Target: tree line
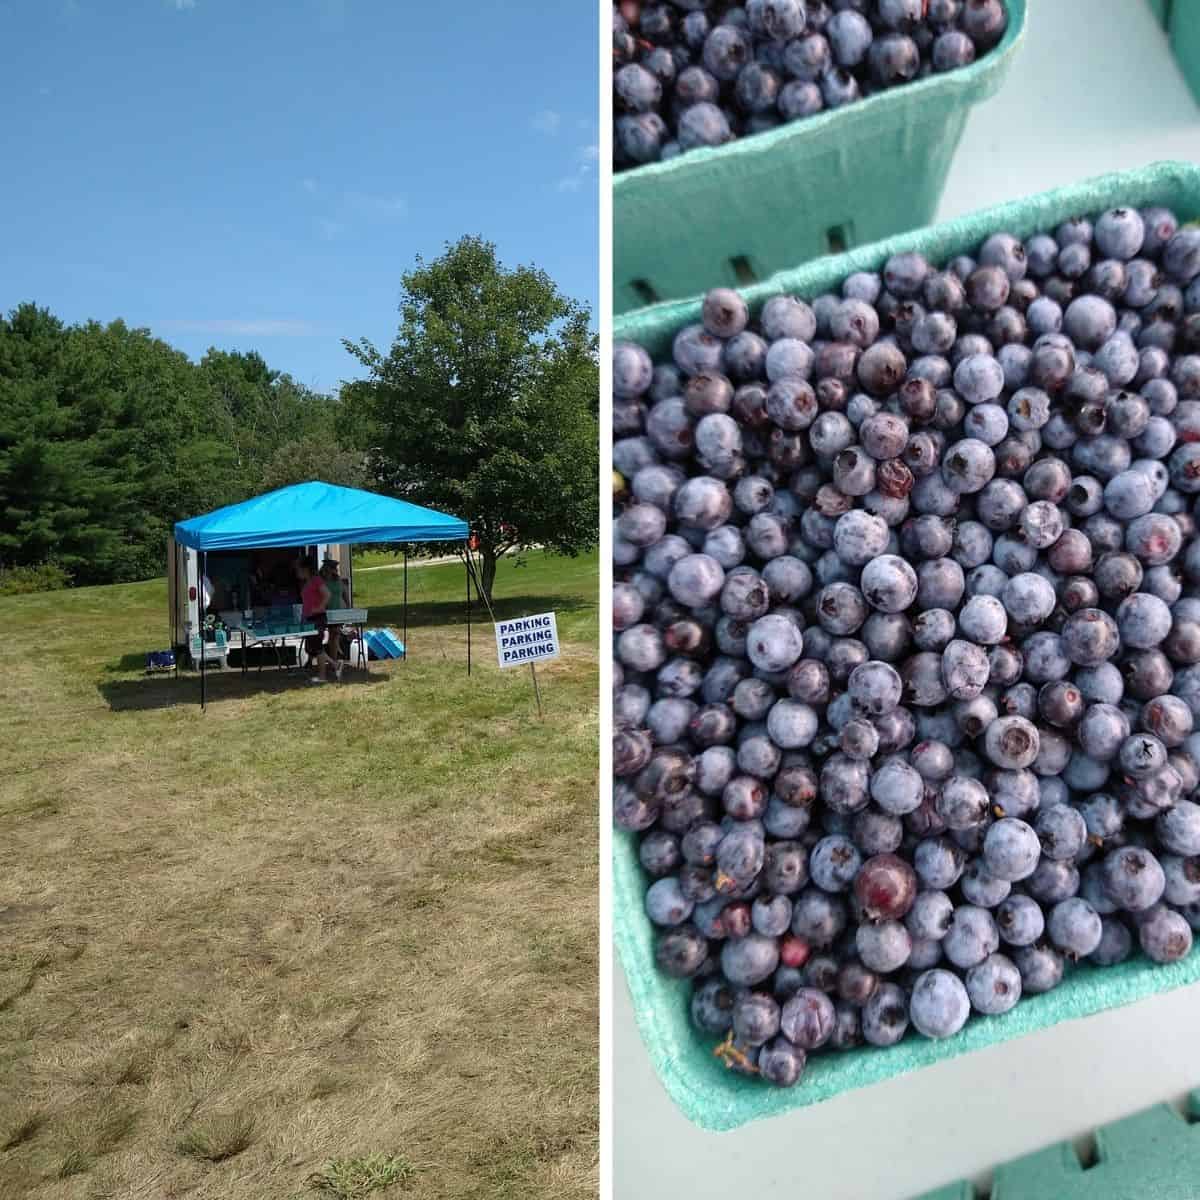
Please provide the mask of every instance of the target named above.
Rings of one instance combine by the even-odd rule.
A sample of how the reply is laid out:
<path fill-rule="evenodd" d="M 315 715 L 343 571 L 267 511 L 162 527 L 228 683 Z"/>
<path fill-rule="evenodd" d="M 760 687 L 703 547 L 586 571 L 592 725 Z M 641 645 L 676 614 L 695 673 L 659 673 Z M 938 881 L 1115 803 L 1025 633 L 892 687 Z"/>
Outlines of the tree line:
<path fill-rule="evenodd" d="M 463 516 L 477 536 L 488 592 L 498 556 L 506 550 L 537 544 L 568 554 L 595 545 L 598 517 L 598 376 L 595 339 L 586 308 L 562 296 L 547 275 L 534 267 L 505 268 L 485 239 L 466 236 L 431 263 L 419 259 L 403 277 L 399 330 L 386 354 L 362 340 L 344 345 L 369 374 L 331 396 L 317 392 L 269 366 L 259 353 L 210 349 L 198 363 L 149 332 L 118 321 L 70 325 L 30 301 L 0 319 L 0 569 L 54 564 L 79 585 L 151 578 L 164 569 L 166 539 L 176 521 L 308 478 L 369 488 Z"/>
<path fill-rule="evenodd" d="M 55 563 L 80 585 L 150 578 L 164 568 L 166 538 L 176 521 L 289 482 L 294 460 L 316 452 L 351 484 L 366 482 L 361 454 L 338 442 L 339 403 L 270 368 L 259 354 L 210 350 L 198 364 L 145 329 L 130 328 L 122 321 L 68 325 L 46 309 L 25 302 L 0 321 L 0 563 L 7 567 Z"/>

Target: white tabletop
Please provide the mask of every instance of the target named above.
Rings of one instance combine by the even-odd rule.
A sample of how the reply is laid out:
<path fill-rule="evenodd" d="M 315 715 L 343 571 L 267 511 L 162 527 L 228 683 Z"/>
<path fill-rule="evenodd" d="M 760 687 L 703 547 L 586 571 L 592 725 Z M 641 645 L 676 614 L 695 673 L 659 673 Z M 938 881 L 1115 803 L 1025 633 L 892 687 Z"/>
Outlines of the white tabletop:
<path fill-rule="evenodd" d="M 991 1166 L 1200 1086 L 1200 985 L 1055 1028 L 726 1134 L 706 1133 L 683 1119 L 657 1081 L 635 1027 L 626 984 L 618 966 L 615 975 L 614 1195 L 626 1200 L 685 1194 L 692 1200 L 774 1200 L 902 1200 L 960 1177 L 985 1177 Z M 1143 0 L 1032 0 L 1026 39 L 1002 92 L 972 113 L 937 215 L 942 219 L 1102 173 L 1165 159 L 1200 160 L 1200 114 Z"/>

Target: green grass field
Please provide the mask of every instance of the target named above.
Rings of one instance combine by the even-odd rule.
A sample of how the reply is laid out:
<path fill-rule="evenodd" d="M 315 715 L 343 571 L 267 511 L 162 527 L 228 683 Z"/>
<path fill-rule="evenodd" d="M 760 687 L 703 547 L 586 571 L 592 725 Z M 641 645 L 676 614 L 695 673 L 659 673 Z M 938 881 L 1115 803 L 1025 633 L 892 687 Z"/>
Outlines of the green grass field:
<path fill-rule="evenodd" d="M 595 1195 L 597 1149 L 597 559 L 530 555 L 524 567 L 501 563 L 495 590 L 499 617 L 557 609 L 563 657 L 539 670 L 546 716 L 538 721 L 528 670 L 499 671 L 487 618 L 474 628 L 475 673 L 466 677 L 463 567 L 434 565 L 410 570 L 409 660 L 349 673 L 342 686 L 310 687 L 301 675 L 213 673 L 208 711 L 200 712 L 196 676 L 143 678 L 143 654 L 169 642 L 164 581 L 0 599 L 6 703 L 0 711 L 6 770 L 0 776 L 0 1200 L 153 1200 L 181 1196 L 236 1200 L 331 1196 L 551 1198 Z M 401 571 L 361 573 L 356 601 L 371 608 L 371 625 L 400 626 Z"/>

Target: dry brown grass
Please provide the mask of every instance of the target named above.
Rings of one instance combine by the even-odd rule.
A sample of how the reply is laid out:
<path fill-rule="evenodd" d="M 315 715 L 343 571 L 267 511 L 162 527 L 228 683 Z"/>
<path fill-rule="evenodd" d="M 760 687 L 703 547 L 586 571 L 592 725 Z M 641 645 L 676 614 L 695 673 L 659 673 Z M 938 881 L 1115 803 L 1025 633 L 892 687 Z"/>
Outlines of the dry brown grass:
<path fill-rule="evenodd" d="M 240 680 L 220 680 L 207 715 L 185 705 L 114 712 L 96 682 L 136 697 L 136 672 L 114 670 L 112 659 L 151 647 L 163 618 L 157 585 L 63 594 L 42 611 L 36 597 L 0 602 L 14 702 L 0 708 L 0 737 L 15 756 L 0 785 L 0 1200 L 281 1200 L 318 1195 L 310 1181 L 328 1164 L 393 1154 L 418 1167 L 393 1189 L 407 1200 L 594 1196 L 596 1189 L 596 661 L 591 641 L 580 641 L 544 673 L 547 721 L 536 722 L 524 680 L 485 665 L 466 681 L 458 628 L 422 629 L 427 655 L 379 672 L 380 682 L 326 690 L 293 686 L 243 692 Z M 57 628 L 64 654 L 32 653 Z"/>

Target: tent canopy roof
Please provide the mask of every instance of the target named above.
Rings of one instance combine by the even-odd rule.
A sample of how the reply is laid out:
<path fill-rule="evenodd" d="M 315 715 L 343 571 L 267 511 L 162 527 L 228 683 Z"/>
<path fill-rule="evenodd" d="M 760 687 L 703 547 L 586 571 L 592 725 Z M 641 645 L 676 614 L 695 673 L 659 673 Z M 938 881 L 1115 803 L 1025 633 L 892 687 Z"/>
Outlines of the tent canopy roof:
<path fill-rule="evenodd" d="M 314 481 L 287 487 L 175 524 L 176 542 L 197 550 L 246 549 L 321 544 L 349 544 L 379 542 L 422 542 L 466 540 L 469 526 L 459 518 L 371 492 Z"/>

